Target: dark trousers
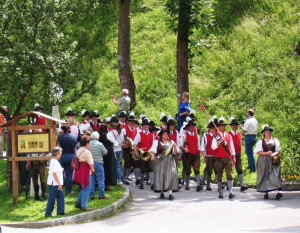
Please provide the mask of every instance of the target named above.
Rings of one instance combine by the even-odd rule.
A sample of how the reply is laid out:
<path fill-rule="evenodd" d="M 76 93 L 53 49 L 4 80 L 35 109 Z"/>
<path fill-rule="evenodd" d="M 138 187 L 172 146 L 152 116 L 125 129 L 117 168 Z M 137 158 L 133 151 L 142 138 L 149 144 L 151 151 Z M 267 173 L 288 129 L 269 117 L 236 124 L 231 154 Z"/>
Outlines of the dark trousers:
<path fill-rule="evenodd" d="M 220 182 L 222 181 L 222 179 L 224 168 L 226 173 L 226 177 L 227 181 L 229 181 L 233 179 L 233 166 L 231 160 L 227 157 L 217 157 L 216 160 L 217 177 L 217 181 Z"/>
<path fill-rule="evenodd" d="M 132 166 L 132 153 L 131 155 L 132 149 L 130 148 L 126 148 L 124 149 L 123 150 L 124 166 L 122 167 L 127 168 L 131 168 Z"/>
<path fill-rule="evenodd" d="M 242 167 L 241 155 L 240 153 L 236 153 L 235 157 L 236 159 L 235 167 L 236 171 L 239 175 L 242 174 L 243 174 Z"/>
<path fill-rule="evenodd" d="M 64 194 L 62 190 L 58 190 L 58 186 L 49 185 L 49 192 L 47 205 L 46 209 L 45 216 L 51 216 L 52 213 L 54 208 L 55 202 L 56 198 L 57 200 L 57 214 L 61 214 L 64 213 L 65 206 L 64 199 Z"/>
<path fill-rule="evenodd" d="M 31 169 L 31 173 L 33 181 L 33 185 L 36 186 L 38 185 L 38 177 L 40 177 L 40 180 L 41 186 L 46 186 L 46 163 L 45 161 L 39 162 L 41 161 L 32 161 Z"/>
<path fill-rule="evenodd" d="M 205 157 L 205 159 L 206 165 L 205 170 L 208 176 L 211 176 L 213 171 L 215 171 L 215 174 L 217 174 L 216 168 L 215 166 L 216 162 L 216 158 L 214 157 Z"/>
<path fill-rule="evenodd" d="M 152 172 L 153 172 L 153 163 L 155 162 L 149 159 L 148 161 L 139 160 L 140 167 L 141 171 L 141 173 Z"/>
<path fill-rule="evenodd" d="M 191 154 L 187 153 L 189 154 L 184 154 L 183 157 L 184 157 L 183 161 L 185 173 L 188 177 L 191 173 L 191 169 L 193 166 L 193 168 L 195 175 L 199 174 L 200 164 L 200 155 L 198 154 Z"/>

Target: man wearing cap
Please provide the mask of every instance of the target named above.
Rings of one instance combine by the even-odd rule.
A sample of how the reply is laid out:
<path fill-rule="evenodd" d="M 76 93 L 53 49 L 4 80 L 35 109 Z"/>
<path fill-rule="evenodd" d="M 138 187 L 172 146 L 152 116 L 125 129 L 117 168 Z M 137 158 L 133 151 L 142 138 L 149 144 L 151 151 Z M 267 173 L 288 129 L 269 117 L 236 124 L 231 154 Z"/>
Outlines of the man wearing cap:
<path fill-rule="evenodd" d="M 197 185 L 196 191 L 198 192 L 203 189 L 203 186 L 202 186 L 199 172 L 200 168 L 200 139 L 199 135 L 195 132 L 196 125 L 194 121 L 190 120 L 185 127 L 186 133 L 182 135 L 180 143 L 180 148 L 183 152 L 183 163 L 186 177 L 186 185 L 185 189 L 190 191 L 189 182 L 191 171 L 191 167 L 193 167 L 194 172 Z"/>
<path fill-rule="evenodd" d="M 242 137 L 241 133 L 237 131 L 239 123 L 238 122 L 234 117 L 230 118 L 231 123 L 229 125 L 231 126 L 231 130 L 227 132 L 230 134 L 233 141 L 234 146 L 236 155 L 235 154 L 236 161 L 235 166 L 237 174 L 238 172 L 238 176 L 240 183 L 240 188 L 241 192 L 246 191 L 248 188 L 248 186 L 244 184 L 244 177 L 242 167 L 241 153 L 242 141 Z"/>
<path fill-rule="evenodd" d="M 97 110 L 95 110 L 91 113 L 90 118 L 92 121 L 90 123 L 90 127 L 91 127 L 93 131 L 95 131 L 99 133 L 100 131 L 101 122 L 99 118 L 99 115 Z"/>
<path fill-rule="evenodd" d="M 1 127 L 0 130 L 0 157 L 4 156 L 3 155 L 3 147 L 4 141 L 7 142 L 8 140 L 8 128 L 6 127 Z M 2 106 L 0 110 L 0 125 L 5 123 L 10 120 L 10 117 L 8 111 L 7 106 Z"/>
<path fill-rule="evenodd" d="M 85 133 L 83 132 L 90 128 L 90 121 L 89 123 L 90 118 L 90 114 L 87 110 L 83 109 L 81 112 L 82 116 L 84 119 L 84 120 L 79 126 L 80 131 L 80 135 L 82 135 Z"/>
<path fill-rule="evenodd" d="M 254 110 L 249 108 L 246 114 L 247 118 L 244 123 L 244 124 L 241 128 L 243 131 L 245 135 L 245 151 L 247 155 L 248 159 L 248 163 L 250 170 L 250 172 L 254 172 L 256 171 L 255 164 L 255 160 L 253 151 L 253 147 L 255 144 L 257 140 L 257 134 L 258 122 L 254 116 Z"/>
<path fill-rule="evenodd" d="M 145 152 L 148 152 L 152 145 L 154 140 L 154 135 L 149 131 L 150 125 L 150 121 L 146 118 L 145 117 L 142 121 L 142 131 L 138 133 L 135 137 L 134 142 L 134 150 L 136 155 L 137 153 L 137 149 L 141 149 Z M 153 187 L 154 182 L 153 165 L 153 161 L 151 160 L 146 161 L 140 160 L 140 167 L 141 171 L 140 178 L 140 184 L 139 189 L 144 189 L 143 183 L 146 171 L 147 172 L 148 172 L 150 179 L 151 183 L 151 187 Z"/>
<path fill-rule="evenodd" d="M 77 114 L 76 115 L 76 111 L 75 113 L 70 106 L 69 108 L 68 106 L 67 111 L 65 114 L 66 118 L 67 116 L 66 122 L 68 121 L 68 117 L 69 119 L 70 117 L 75 118 Z"/>
<path fill-rule="evenodd" d="M 135 176 L 136 181 L 136 185 L 140 185 L 140 181 L 139 174 L 140 174 L 138 166 L 138 160 L 133 159 L 132 155 L 133 145 L 133 141 L 135 137 L 137 134 L 137 129 L 135 128 L 135 124 L 136 120 L 133 112 L 132 111 L 129 115 L 128 119 L 128 123 L 122 130 L 125 140 L 123 144 L 123 156 L 124 160 L 123 173 L 123 184 L 129 185 L 128 179 L 127 181 L 130 172 L 130 168 L 133 167 L 133 171 Z M 126 140 L 126 136 L 129 139 L 131 140 Z"/>
<path fill-rule="evenodd" d="M 122 156 L 122 144 L 124 140 L 124 136 L 122 132 L 122 128 L 119 123 L 119 119 L 115 116 L 112 116 L 110 120 L 110 124 L 112 129 L 107 133 L 107 139 L 113 144 L 113 148 L 116 156 L 116 163 L 117 179 L 119 184 L 122 184 L 122 168 L 121 164 Z"/>
<path fill-rule="evenodd" d="M 233 185 L 233 167 L 235 160 L 234 155 L 235 157 L 235 151 L 233 142 L 231 136 L 226 131 L 226 125 L 224 118 L 221 117 L 218 121 L 218 128 L 219 132 L 217 132 L 212 141 L 212 149 L 215 150 L 216 157 L 217 179 L 218 184 L 219 198 L 223 198 L 222 183 L 222 178 L 224 169 L 225 169 L 227 181 L 227 185 L 229 189 L 229 199 L 233 199 L 235 196 L 232 191 Z"/>
<path fill-rule="evenodd" d="M 128 125 L 126 122 L 126 115 L 127 115 L 126 111 L 122 111 L 120 112 L 119 113 L 119 122 L 123 129 L 124 128 Z"/>
<path fill-rule="evenodd" d="M 127 112 L 126 113 L 127 116 L 130 109 L 130 106 L 131 100 L 129 96 L 128 97 L 129 92 L 128 89 L 123 89 L 121 92 L 121 98 L 119 99 L 114 95 L 112 95 L 112 97 L 114 104 L 119 105 L 119 112 L 123 111 Z"/>
<path fill-rule="evenodd" d="M 211 177 L 212 173 L 215 168 L 216 158 L 215 159 L 216 152 L 211 147 L 214 136 L 216 132 L 215 124 L 216 126 L 217 124 L 217 119 L 214 118 L 209 121 L 208 127 L 207 125 L 208 130 L 204 133 L 201 143 L 201 152 L 204 157 L 204 162 L 205 160 L 206 166 L 204 172 L 206 175 L 207 181 L 207 185 L 206 190 L 211 191 L 212 191 L 210 184 L 211 184 Z"/>

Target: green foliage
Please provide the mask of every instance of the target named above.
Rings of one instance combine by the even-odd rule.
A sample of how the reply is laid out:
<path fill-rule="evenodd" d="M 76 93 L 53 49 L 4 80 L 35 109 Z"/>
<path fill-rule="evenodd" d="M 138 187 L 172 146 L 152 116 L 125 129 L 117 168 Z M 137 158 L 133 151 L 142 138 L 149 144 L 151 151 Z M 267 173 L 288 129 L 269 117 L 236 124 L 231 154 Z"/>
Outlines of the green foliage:
<path fill-rule="evenodd" d="M 1 204 L 0 209 L 0 222 L 25 221 L 41 221 L 45 220 L 45 211 L 47 202 L 34 201 L 32 196 L 27 201 L 25 198 L 24 187 L 21 187 L 21 191 L 19 195 L 19 204 L 16 206 L 12 205 L 12 193 L 6 191 L 6 173 L 7 161 L 3 160 L 0 160 L 0 168 L 2 172 L 0 174 L 0 190 L 1 194 L 0 199 Z M 118 200 L 123 197 L 125 190 L 122 186 L 117 185 L 112 187 L 114 191 L 105 194 L 111 199 L 105 200 L 89 200 L 89 207 L 96 209 L 100 209 L 112 204 Z M 65 216 L 71 216 L 82 212 L 74 207 L 76 199 L 80 191 L 79 186 L 74 184 L 73 188 L 75 192 L 69 195 L 65 195 L 65 212 L 68 214 Z M 56 216 L 56 205 L 53 214 L 53 219 L 62 217 L 64 216 Z"/>

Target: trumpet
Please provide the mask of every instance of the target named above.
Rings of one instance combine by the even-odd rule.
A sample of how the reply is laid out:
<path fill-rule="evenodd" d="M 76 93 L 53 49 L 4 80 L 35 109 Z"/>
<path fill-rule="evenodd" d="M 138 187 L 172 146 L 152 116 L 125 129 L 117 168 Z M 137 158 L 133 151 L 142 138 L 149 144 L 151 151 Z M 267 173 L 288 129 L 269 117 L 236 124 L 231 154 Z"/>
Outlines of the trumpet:
<path fill-rule="evenodd" d="M 143 161 L 149 161 L 151 157 L 151 156 L 150 152 L 143 152 L 141 158 Z"/>

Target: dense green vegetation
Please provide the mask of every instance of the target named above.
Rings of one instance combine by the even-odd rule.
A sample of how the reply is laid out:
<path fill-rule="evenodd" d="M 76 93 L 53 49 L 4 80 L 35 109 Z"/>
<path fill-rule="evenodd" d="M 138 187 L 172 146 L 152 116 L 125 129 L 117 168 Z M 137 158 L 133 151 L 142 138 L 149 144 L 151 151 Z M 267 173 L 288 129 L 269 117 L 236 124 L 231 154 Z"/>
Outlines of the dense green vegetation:
<path fill-rule="evenodd" d="M 283 176 L 299 174 L 300 156 L 298 131 L 300 112 L 299 104 L 300 64 L 299 57 L 291 56 L 299 40 L 300 22 L 300 2 L 292 0 L 266 0 L 262 1 L 252 0 L 214 0 L 212 7 L 214 18 L 214 27 L 194 27 L 191 39 L 190 90 L 192 98 L 192 107 L 197 109 L 199 105 L 198 99 L 208 98 L 205 104 L 212 115 L 223 116 L 228 119 L 234 114 L 239 120 L 245 119 L 245 113 L 248 108 L 254 108 L 260 125 L 269 124 L 274 128 L 274 136 L 280 139 L 283 149 Z M 100 1 L 89 0 L 78 4 L 71 4 L 71 9 L 74 13 L 67 26 L 63 30 L 70 41 L 76 40 L 78 45 L 75 49 L 78 55 L 76 62 L 69 67 L 79 76 L 94 81 L 84 86 L 84 80 L 79 82 L 76 89 L 68 90 L 65 94 L 60 109 L 63 114 L 69 105 L 79 113 L 83 108 L 91 110 L 98 109 L 102 118 L 117 112 L 117 108 L 111 100 L 111 95 L 120 93 L 120 88 L 118 75 L 117 46 L 118 31 L 117 24 L 118 16 L 117 5 L 104 0 Z M 174 30 L 174 23 L 165 6 L 167 0 L 133 0 L 131 12 L 131 31 L 133 72 L 136 84 L 137 105 L 134 111 L 138 114 L 143 113 L 158 123 L 160 112 L 175 115 L 177 110 L 176 85 L 176 34 Z M 202 134 L 209 118 L 204 112 L 197 111 L 198 125 Z M 50 113 L 51 106 L 38 95 L 37 100 L 46 106 L 46 112 Z M 30 110 L 35 99 L 31 98 L 23 111 Z M 85 86 L 84 95 L 80 92 Z M 79 97 L 73 93 L 80 93 Z M 3 101 L 10 101 L 1 97 Z M 14 104 L 8 105 L 14 108 Z"/>

